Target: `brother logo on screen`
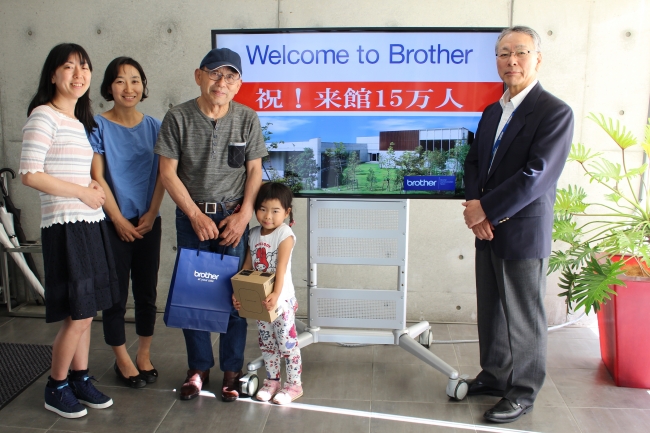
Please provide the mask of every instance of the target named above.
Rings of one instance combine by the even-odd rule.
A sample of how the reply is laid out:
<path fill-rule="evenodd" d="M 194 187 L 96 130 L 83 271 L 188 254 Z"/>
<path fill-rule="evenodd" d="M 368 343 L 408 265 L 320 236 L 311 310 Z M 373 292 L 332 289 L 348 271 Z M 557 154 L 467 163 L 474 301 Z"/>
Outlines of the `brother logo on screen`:
<path fill-rule="evenodd" d="M 194 277 L 204 280 L 217 280 L 219 276 L 208 272 L 199 272 L 195 270 L 194 273 Z"/>
<path fill-rule="evenodd" d="M 404 190 L 419 191 L 455 191 L 455 184 L 456 180 L 455 176 L 404 176 Z"/>
<path fill-rule="evenodd" d="M 423 179 L 413 180 L 407 179 L 406 182 L 407 186 L 411 187 L 411 186 L 415 187 L 430 186 L 435 186 L 437 182 L 437 180 L 427 180 Z"/>

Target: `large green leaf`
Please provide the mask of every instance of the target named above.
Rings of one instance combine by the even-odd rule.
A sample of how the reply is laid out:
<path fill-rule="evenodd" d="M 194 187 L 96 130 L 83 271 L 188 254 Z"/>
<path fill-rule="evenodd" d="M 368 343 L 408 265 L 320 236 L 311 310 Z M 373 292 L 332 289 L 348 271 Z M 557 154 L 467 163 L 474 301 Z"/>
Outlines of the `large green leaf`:
<path fill-rule="evenodd" d="M 567 304 L 571 304 L 572 300 L 574 296 L 574 287 L 577 274 L 573 272 L 570 268 L 565 268 L 562 272 L 559 278 L 558 287 L 564 291 L 558 294 L 559 297 L 565 297 Z"/>
<path fill-rule="evenodd" d="M 616 191 L 609 194 L 607 194 L 604 196 L 607 201 L 610 201 L 617 204 L 621 200 L 622 196 L 618 191 Z"/>
<path fill-rule="evenodd" d="M 590 312 L 592 308 L 597 311 L 600 309 L 600 305 L 610 299 L 615 293 L 609 285 L 626 285 L 617 277 L 625 272 L 621 270 L 624 262 L 613 262 L 607 257 L 604 263 L 599 263 L 595 256 L 587 261 L 586 265 L 574 281 L 573 293 L 571 295 L 571 302 L 575 302 L 575 310 L 584 307 L 586 314 Z"/>
<path fill-rule="evenodd" d="M 591 112 L 588 117 L 588 118 L 598 124 L 617 144 L 621 149 L 625 149 L 636 144 L 637 141 L 630 131 L 627 131 L 625 127 L 620 125 L 620 123 L 617 119 L 615 126 L 611 118 L 606 120 L 602 114 L 599 116 Z"/>
<path fill-rule="evenodd" d="M 617 163 L 613 163 L 603 158 L 602 157 L 599 161 L 591 163 L 590 166 L 594 171 L 589 171 L 588 173 L 591 178 L 605 183 L 612 179 L 617 182 L 625 178 L 625 175 L 621 174 L 621 165 Z"/>
<path fill-rule="evenodd" d="M 583 188 L 575 186 L 569 185 L 567 189 L 558 189 L 556 195 L 556 201 L 554 207 L 555 214 L 565 215 L 574 214 L 580 214 L 585 212 L 588 206 L 589 205 L 583 202 L 587 195 Z"/>
<path fill-rule="evenodd" d="M 587 161 L 601 155 L 601 153 L 597 153 L 591 154 L 591 149 L 587 149 L 583 144 L 579 143 L 572 144 L 570 152 L 567 159 L 567 162 L 571 162 L 575 161 L 582 164 Z"/>
<path fill-rule="evenodd" d="M 648 164 L 646 163 L 637 168 L 627 169 L 627 173 L 624 175 L 628 178 L 631 178 L 642 175 L 646 171 Z"/>
<path fill-rule="evenodd" d="M 577 243 L 576 237 L 580 235 L 580 233 L 577 229 L 577 223 L 569 218 L 558 216 L 554 221 L 552 237 L 553 241 L 559 240 L 571 244 Z"/>

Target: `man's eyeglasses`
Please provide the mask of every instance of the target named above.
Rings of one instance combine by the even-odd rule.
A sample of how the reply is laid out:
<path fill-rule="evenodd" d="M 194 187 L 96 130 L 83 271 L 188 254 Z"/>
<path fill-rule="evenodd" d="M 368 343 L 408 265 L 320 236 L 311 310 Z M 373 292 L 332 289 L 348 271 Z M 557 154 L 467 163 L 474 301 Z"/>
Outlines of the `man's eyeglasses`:
<path fill-rule="evenodd" d="M 206 72 L 211 80 L 218 82 L 223 78 L 227 84 L 235 84 L 241 78 L 239 73 L 231 73 L 229 72 L 225 74 L 218 72 L 218 70 L 209 70 L 201 69 Z"/>
<path fill-rule="evenodd" d="M 506 60 L 510 58 L 513 54 L 518 59 L 522 59 L 526 58 L 529 54 L 533 52 L 534 51 L 528 50 L 518 50 L 514 52 L 506 52 L 498 53 L 497 52 L 496 57 L 501 60 Z"/>

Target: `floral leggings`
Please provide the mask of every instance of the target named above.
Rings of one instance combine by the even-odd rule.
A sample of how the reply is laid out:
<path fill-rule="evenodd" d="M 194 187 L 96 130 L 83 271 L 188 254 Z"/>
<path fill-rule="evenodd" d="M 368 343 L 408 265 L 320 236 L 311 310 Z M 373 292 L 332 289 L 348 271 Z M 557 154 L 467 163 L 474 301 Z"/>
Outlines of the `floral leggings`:
<path fill-rule="evenodd" d="M 298 345 L 297 333 L 295 325 L 295 313 L 298 307 L 296 297 L 286 301 L 286 304 L 283 313 L 272 322 L 257 321 L 259 333 L 259 344 L 263 357 L 268 379 L 280 379 L 281 361 L 281 357 L 285 358 L 287 378 L 287 382 L 294 385 L 300 385 L 302 368 L 301 354 Z"/>

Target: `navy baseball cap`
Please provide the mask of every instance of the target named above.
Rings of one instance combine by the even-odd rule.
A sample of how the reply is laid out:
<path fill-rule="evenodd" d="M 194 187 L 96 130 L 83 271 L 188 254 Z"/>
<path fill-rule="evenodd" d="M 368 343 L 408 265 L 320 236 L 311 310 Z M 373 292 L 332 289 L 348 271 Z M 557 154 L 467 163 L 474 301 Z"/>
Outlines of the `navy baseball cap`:
<path fill-rule="evenodd" d="M 200 68 L 206 67 L 209 70 L 213 70 L 223 66 L 228 66 L 234 68 L 242 76 L 241 58 L 237 53 L 227 48 L 216 48 L 218 49 L 213 49 L 201 60 Z"/>

